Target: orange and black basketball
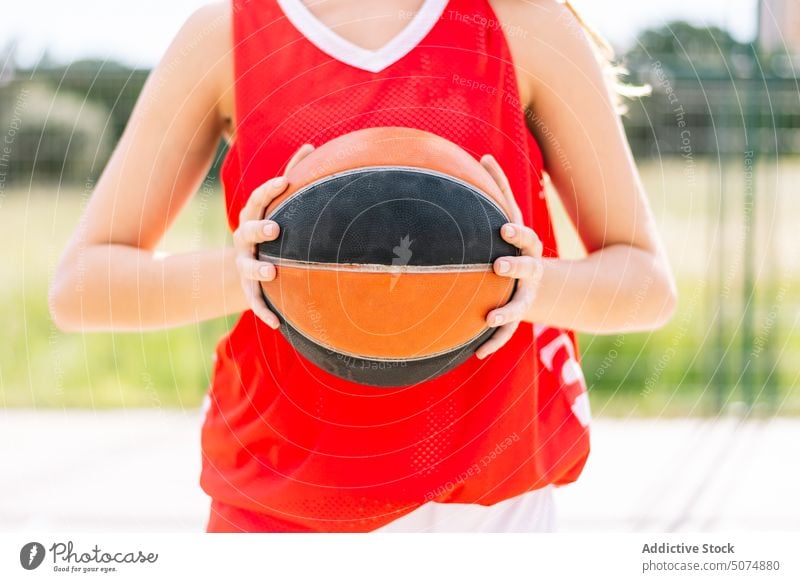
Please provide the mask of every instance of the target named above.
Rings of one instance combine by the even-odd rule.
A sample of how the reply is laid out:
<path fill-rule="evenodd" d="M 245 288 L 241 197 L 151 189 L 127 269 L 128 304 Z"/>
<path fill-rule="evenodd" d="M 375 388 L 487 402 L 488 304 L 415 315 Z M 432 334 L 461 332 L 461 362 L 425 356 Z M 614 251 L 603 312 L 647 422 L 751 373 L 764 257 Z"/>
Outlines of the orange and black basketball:
<path fill-rule="evenodd" d="M 265 216 L 281 226 L 279 239 L 258 245 L 258 258 L 276 264 L 277 278 L 261 284 L 267 303 L 280 319 L 283 336 L 307 359 L 330 373 L 357 383 L 385 387 L 408 386 L 436 377 L 463 363 L 494 331 L 485 324 L 487 312 L 509 301 L 515 282 L 492 273 L 492 263 L 500 256 L 517 255 L 520 251 L 500 238 L 500 227 L 508 221 L 501 192 L 490 175 L 473 156 L 448 140 L 424 131 L 395 127 L 382 127 L 357 131 L 324 143 L 288 172 L 288 189 L 267 208 Z"/>

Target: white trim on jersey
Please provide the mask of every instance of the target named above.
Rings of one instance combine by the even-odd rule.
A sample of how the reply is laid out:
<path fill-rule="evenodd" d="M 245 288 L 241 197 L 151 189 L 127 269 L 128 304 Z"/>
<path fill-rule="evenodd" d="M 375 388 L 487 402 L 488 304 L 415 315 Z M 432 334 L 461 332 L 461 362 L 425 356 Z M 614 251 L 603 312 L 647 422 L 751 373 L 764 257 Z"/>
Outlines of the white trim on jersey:
<path fill-rule="evenodd" d="M 303 4 L 303 0 L 277 0 L 278 4 L 291 24 L 311 42 L 321 50 L 332 57 L 348 65 L 374 73 L 379 72 L 398 61 L 416 47 L 431 30 L 442 15 L 449 0 L 424 0 L 422 6 L 413 16 L 405 27 L 393 38 L 379 49 L 371 50 L 354 44 L 341 36 L 323 23 Z"/>
<path fill-rule="evenodd" d="M 556 521 L 554 497 L 554 486 L 550 485 L 489 506 L 474 504 L 464 504 L 428 502 L 410 513 L 376 530 L 381 533 L 518 533 L 554 532 L 556 528 Z"/>

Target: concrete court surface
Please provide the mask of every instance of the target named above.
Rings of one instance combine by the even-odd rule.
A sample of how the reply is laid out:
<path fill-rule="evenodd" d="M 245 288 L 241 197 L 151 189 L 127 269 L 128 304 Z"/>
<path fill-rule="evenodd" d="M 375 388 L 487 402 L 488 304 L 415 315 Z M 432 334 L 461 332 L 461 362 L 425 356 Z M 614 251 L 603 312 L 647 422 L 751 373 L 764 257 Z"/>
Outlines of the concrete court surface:
<path fill-rule="evenodd" d="M 800 420 L 778 419 L 741 422 L 735 419 L 707 420 L 600 420 L 593 423 L 593 451 L 580 482 L 557 490 L 560 531 L 800 531 Z M 44 411 L 0 410 L 0 533 L 30 530 L 68 532 L 108 532 L 203 531 L 209 502 L 197 484 L 200 464 L 199 435 L 200 411 Z"/>

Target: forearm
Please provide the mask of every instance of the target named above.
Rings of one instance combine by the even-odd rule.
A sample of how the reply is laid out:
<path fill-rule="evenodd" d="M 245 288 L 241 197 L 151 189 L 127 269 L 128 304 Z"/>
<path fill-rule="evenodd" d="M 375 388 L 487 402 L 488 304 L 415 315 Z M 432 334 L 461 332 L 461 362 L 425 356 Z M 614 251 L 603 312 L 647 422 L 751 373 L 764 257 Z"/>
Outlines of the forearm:
<path fill-rule="evenodd" d="M 663 261 L 652 254 L 629 245 L 612 245 L 579 260 L 544 259 L 542 279 L 535 298 L 525 320 L 589 333 L 604 334 L 650 330 L 662 326 L 669 318 L 674 310 L 675 295 L 670 275 L 665 270 Z"/>
<path fill-rule="evenodd" d="M 184 325 L 243 311 L 247 308 L 236 267 L 234 249 L 198 251 L 159 257 L 152 252 L 124 245 L 93 245 L 70 254 L 62 261 L 66 266 L 58 272 L 51 288 L 50 308 L 56 323 L 64 330 L 97 331 L 107 330 L 126 331 L 157 329 Z"/>

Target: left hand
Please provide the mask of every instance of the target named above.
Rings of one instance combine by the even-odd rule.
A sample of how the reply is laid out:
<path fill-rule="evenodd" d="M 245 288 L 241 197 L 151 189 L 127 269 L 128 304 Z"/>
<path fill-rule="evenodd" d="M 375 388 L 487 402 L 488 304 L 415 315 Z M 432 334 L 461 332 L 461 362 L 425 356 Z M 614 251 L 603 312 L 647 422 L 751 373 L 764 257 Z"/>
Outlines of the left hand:
<path fill-rule="evenodd" d="M 508 342 L 532 306 L 541 282 L 543 271 L 542 256 L 543 246 L 535 232 L 524 224 L 522 214 L 511 190 L 509 182 L 502 169 L 493 156 L 486 155 L 481 158 L 481 163 L 497 183 L 504 197 L 505 206 L 509 210 L 511 221 L 501 227 L 501 235 L 505 241 L 519 248 L 522 252 L 521 256 L 511 257 L 500 257 L 494 263 L 494 272 L 500 276 L 517 279 L 517 290 L 506 305 L 487 313 L 487 326 L 498 328 L 492 337 L 475 352 L 478 359 L 484 359 Z"/>

